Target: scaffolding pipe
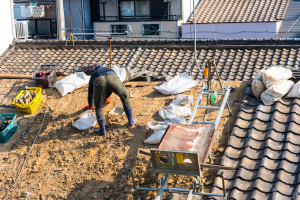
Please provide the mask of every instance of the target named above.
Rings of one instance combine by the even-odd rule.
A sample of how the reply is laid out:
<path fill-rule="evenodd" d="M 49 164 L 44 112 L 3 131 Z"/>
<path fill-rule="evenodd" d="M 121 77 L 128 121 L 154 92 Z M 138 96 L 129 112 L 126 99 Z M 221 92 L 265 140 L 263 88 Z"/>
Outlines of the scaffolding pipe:
<path fill-rule="evenodd" d="M 109 41 L 110 53 L 110 68 L 112 68 L 112 60 L 111 53 L 112 55 L 111 46 L 111 37 L 109 37 Z"/>
<path fill-rule="evenodd" d="M 196 30 L 195 15 L 195 0 L 193 0 L 193 9 L 194 23 L 194 60 L 196 61 L 197 58 L 196 53 Z"/>
<path fill-rule="evenodd" d="M 58 17 L 59 15 L 58 22 L 58 28 L 59 40 L 65 41 L 66 40 L 65 23 L 64 11 L 63 6 L 63 0 L 58 0 Z"/>

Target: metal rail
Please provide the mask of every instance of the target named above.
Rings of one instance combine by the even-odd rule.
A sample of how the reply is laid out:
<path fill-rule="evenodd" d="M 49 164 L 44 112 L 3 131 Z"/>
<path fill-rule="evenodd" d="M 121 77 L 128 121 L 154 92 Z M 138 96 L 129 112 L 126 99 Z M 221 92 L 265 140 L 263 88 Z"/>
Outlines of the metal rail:
<path fill-rule="evenodd" d="M 196 182 L 194 181 L 192 185 L 191 189 L 182 188 L 166 187 L 167 184 L 170 177 L 170 174 L 167 174 L 162 182 L 162 184 L 161 188 L 154 188 L 140 187 L 136 187 L 136 186 L 133 175 L 132 178 L 134 189 L 135 194 L 135 198 L 138 199 L 137 196 L 137 190 L 152 191 L 158 192 L 158 194 L 155 200 L 161 200 L 162 198 L 163 192 L 173 193 L 177 193 L 188 194 L 188 196 L 187 200 L 192 200 L 193 196 L 196 195 L 211 196 L 224 197 L 225 200 L 227 199 L 226 195 L 225 186 L 224 174 L 222 170 L 221 174 L 223 190 L 223 194 L 211 193 L 195 192 L 196 186 Z M 130 173 L 132 176 L 132 171 Z"/>

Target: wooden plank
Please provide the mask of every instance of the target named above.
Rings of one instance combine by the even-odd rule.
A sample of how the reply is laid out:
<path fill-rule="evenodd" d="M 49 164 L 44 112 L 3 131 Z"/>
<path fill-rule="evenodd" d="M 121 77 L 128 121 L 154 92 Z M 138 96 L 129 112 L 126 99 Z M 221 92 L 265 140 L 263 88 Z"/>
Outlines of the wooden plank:
<path fill-rule="evenodd" d="M 11 74 L 0 74 L 0 78 L 3 79 L 31 79 L 32 77 L 32 75 L 25 75 Z"/>

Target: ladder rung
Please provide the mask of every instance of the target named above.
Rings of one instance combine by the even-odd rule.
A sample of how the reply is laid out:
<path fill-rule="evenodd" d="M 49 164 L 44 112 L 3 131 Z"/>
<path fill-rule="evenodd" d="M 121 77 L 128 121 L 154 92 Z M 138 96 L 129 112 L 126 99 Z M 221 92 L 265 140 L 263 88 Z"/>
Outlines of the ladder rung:
<path fill-rule="evenodd" d="M 214 106 L 198 106 L 198 108 L 211 109 L 220 109 L 220 107 Z"/>
<path fill-rule="evenodd" d="M 201 124 L 199 123 L 204 124 L 213 124 L 216 122 L 212 121 L 193 121 L 193 123 L 196 123 Z"/>

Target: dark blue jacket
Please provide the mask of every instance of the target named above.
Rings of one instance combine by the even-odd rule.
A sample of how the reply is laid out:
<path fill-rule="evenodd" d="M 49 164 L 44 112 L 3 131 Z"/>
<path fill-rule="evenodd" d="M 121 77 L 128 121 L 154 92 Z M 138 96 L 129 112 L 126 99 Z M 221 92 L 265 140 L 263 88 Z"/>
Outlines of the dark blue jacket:
<path fill-rule="evenodd" d="M 95 66 L 93 74 L 92 74 L 89 82 L 88 93 L 88 100 L 89 106 L 93 106 L 93 84 L 94 80 L 100 76 L 100 74 L 111 71 L 115 72 L 111 68 L 105 67 L 102 65 L 98 65 L 96 66 Z M 95 95 L 97 95 L 96 93 Z"/>

